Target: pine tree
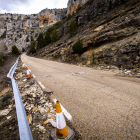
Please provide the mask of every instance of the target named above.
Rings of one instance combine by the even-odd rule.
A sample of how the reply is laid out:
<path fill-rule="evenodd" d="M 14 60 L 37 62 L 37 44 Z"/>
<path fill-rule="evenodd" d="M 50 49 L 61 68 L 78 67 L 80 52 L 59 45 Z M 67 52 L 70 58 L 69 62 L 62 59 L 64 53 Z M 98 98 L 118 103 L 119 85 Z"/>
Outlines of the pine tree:
<path fill-rule="evenodd" d="M 51 43 L 51 37 L 48 31 L 47 31 L 45 35 L 44 43 L 44 47 L 45 46 Z"/>
<path fill-rule="evenodd" d="M 15 55 L 19 55 L 20 53 L 17 47 L 14 45 L 12 48 L 12 54 Z"/>
<path fill-rule="evenodd" d="M 29 42 L 29 39 L 27 35 L 26 40 L 26 42 Z"/>
<path fill-rule="evenodd" d="M 44 46 L 44 42 L 43 33 L 40 33 L 37 39 L 37 49 L 39 49 L 43 47 Z"/>
<path fill-rule="evenodd" d="M 75 21 L 73 20 L 72 20 L 69 26 L 68 33 L 69 31 L 70 36 L 72 36 L 76 34 L 77 32 L 77 25 Z"/>
<path fill-rule="evenodd" d="M 35 53 L 36 51 L 35 46 L 35 42 L 33 42 L 35 41 L 31 42 L 29 53 Z"/>
<path fill-rule="evenodd" d="M 60 39 L 60 36 L 59 36 L 57 31 L 55 29 L 52 33 L 51 40 L 52 43 L 54 43 Z"/>

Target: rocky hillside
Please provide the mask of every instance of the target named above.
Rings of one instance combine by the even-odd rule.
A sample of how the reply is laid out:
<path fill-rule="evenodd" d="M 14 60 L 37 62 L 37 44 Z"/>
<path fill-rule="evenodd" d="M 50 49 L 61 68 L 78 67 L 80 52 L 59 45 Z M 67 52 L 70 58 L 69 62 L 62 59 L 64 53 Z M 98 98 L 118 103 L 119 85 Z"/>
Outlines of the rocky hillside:
<path fill-rule="evenodd" d="M 10 52 L 13 45 L 16 45 L 21 52 L 23 47 L 28 53 L 30 49 L 37 53 L 31 54 L 40 58 L 81 65 L 92 66 L 101 65 L 105 67 L 115 66 L 119 68 L 126 69 L 134 69 L 134 71 L 139 71 L 140 65 L 140 1 L 138 0 L 69 0 L 68 5 L 66 9 L 45 9 L 37 14 L 28 15 L 6 14 L 0 14 L 0 34 L 2 39 L 5 43 L 8 50 L 6 51 Z M 82 49 L 81 47 L 80 53 L 74 51 L 73 46 L 77 41 L 79 39 Z M 72 22 L 75 24 L 70 30 L 70 26 Z M 73 29 L 74 35 L 70 34 Z"/>
<path fill-rule="evenodd" d="M 81 7 L 87 2 L 90 0 L 69 0 L 67 6 L 67 16 L 68 14 L 73 15 L 71 14 L 75 13 L 76 10 Z"/>
<path fill-rule="evenodd" d="M 31 37 L 35 39 L 36 40 L 37 35 L 41 32 L 45 31 L 47 29 L 43 29 L 39 27 L 44 27 L 49 26 L 59 21 L 64 19 L 66 16 L 67 9 L 51 9 L 51 10 L 46 8 L 37 14 L 26 15 L 20 14 L 9 14 L 11 13 L 4 14 L 0 14 L 0 36 L 4 36 L 2 37 L 10 53 L 12 46 L 16 45 L 19 49 L 21 52 L 22 48 L 27 48 L 29 44 L 30 46 L 31 41 Z M 27 40 L 25 39 L 28 38 Z"/>
<path fill-rule="evenodd" d="M 74 15 L 73 13 L 73 17 L 69 20 L 62 26 L 58 30 L 61 39 L 55 43 L 47 46 L 37 51 L 36 56 L 45 59 L 53 60 L 57 61 L 70 63 L 84 65 L 88 66 L 99 65 L 108 65 L 106 66 L 114 65 L 120 68 L 125 69 L 135 69 L 135 71 L 139 70 L 140 66 L 140 0 L 90 0 L 81 7 Z M 80 39 L 83 45 L 83 52 L 80 54 L 75 53 L 72 48 L 73 44 L 79 39 Z M 75 20 L 78 30 L 76 35 L 71 37 L 69 34 L 69 27 L 72 20 Z M 69 5 L 71 1 L 67 4 Z"/>

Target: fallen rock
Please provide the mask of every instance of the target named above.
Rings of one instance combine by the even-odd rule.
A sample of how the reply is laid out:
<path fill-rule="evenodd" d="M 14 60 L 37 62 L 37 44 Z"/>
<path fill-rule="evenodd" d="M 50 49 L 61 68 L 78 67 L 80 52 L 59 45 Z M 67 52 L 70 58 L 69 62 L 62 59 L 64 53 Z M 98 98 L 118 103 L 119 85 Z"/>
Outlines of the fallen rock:
<path fill-rule="evenodd" d="M 43 126 L 39 125 L 39 130 L 40 132 L 45 133 L 46 131 L 46 130 Z"/>
<path fill-rule="evenodd" d="M 57 125 L 56 122 L 52 120 L 51 122 L 50 120 L 51 125 L 54 127 L 58 126 Z"/>
<path fill-rule="evenodd" d="M 9 115 L 8 114 L 10 111 L 10 109 L 5 109 L 1 111 L 0 112 L 0 117 L 3 116 Z"/>
<path fill-rule="evenodd" d="M 29 85 L 25 85 L 24 88 L 29 88 L 31 86 Z"/>
<path fill-rule="evenodd" d="M 46 125 L 48 122 L 48 120 L 47 120 L 42 124 Z"/>
<path fill-rule="evenodd" d="M 26 82 L 27 80 L 28 79 L 24 79 L 23 82 Z"/>
<path fill-rule="evenodd" d="M 7 119 L 10 119 L 11 117 L 12 116 L 8 116 Z"/>

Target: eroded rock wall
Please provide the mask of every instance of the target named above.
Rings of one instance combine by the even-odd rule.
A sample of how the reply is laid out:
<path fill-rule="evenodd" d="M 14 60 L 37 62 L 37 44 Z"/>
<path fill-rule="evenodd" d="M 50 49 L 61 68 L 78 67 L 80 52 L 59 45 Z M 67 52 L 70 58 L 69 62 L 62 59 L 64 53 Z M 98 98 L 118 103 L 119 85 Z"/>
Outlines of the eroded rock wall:
<path fill-rule="evenodd" d="M 58 30 L 62 37 L 56 44 L 50 45 L 36 53 L 40 58 L 58 61 L 89 66 L 94 65 L 114 65 L 119 68 L 126 69 L 134 69 L 136 70 L 140 68 L 140 9 L 140 2 L 137 0 L 129 0 L 123 3 L 124 2 L 120 0 L 116 0 L 112 1 L 113 5 L 111 10 L 109 1 L 99 0 L 91 0 L 78 12 L 67 22 Z M 73 44 L 79 39 L 83 42 L 83 53 L 79 55 L 74 53 L 72 49 Z M 76 35 L 72 37 L 69 36 L 68 31 L 69 26 L 72 20 L 76 21 L 78 27 L 78 31 Z"/>
<path fill-rule="evenodd" d="M 68 10 L 64 9 L 47 9 L 47 8 L 43 10 L 38 14 L 39 18 L 39 26 L 41 27 L 50 25 L 56 23 L 58 21 L 63 20 L 66 16 L 66 11 Z"/>
<path fill-rule="evenodd" d="M 80 7 L 84 6 L 82 5 L 84 4 L 88 1 L 90 0 L 69 0 L 67 6 L 67 15 L 70 15 L 68 14 L 72 15 L 73 13 L 74 12 Z"/>

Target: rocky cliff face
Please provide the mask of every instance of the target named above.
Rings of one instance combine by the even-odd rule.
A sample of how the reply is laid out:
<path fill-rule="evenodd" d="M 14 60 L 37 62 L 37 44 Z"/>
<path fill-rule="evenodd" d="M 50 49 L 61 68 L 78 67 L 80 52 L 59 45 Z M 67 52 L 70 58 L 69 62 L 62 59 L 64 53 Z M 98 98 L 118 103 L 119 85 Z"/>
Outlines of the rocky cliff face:
<path fill-rule="evenodd" d="M 47 9 L 47 8 L 43 10 L 38 14 L 39 16 L 39 20 L 40 22 L 39 23 L 40 27 L 47 26 L 55 23 L 64 19 L 66 16 L 67 9 Z"/>
<path fill-rule="evenodd" d="M 120 0 L 114 0 L 110 2 L 109 0 L 90 0 L 87 4 L 82 7 L 74 16 L 59 29 L 59 33 L 62 37 L 56 44 L 50 45 L 41 50 L 37 52 L 37 56 L 41 58 L 76 64 L 89 66 L 98 65 L 114 65 L 120 68 L 125 69 L 132 69 L 139 70 L 140 66 L 140 7 L 140 1 L 136 0 L 126 0 L 128 1 Z M 80 55 L 74 53 L 72 49 L 72 45 L 79 39 L 83 42 L 83 48 L 84 52 Z M 68 30 L 71 20 L 73 20 L 77 23 L 78 29 L 77 35 L 73 37 L 69 37 Z"/>
<path fill-rule="evenodd" d="M 68 14 L 72 15 L 78 8 L 84 6 L 82 5 L 89 1 L 90 0 L 69 0 L 67 6 L 67 15 L 70 15 Z"/>
<path fill-rule="evenodd" d="M 5 43 L 8 49 L 8 52 L 10 52 L 13 45 L 15 45 L 20 49 L 18 50 L 22 50 L 22 48 L 27 48 L 31 41 L 31 35 L 33 39 L 36 40 L 37 36 L 40 32 L 45 32 L 48 27 L 46 26 L 48 26 L 57 22 L 65 18 L 66 16 L 67 9 L 47 9 L 47 8 L 36 14 L 27 15 L 19 14 L 9 14 L 11 13 L 4 14 L 0 14 L 0 36 L 3 35 L 4 32 L 6 32 L 6 37 L 4 40 Z M 29 41 L 27 43 L 26 40 L 27 36 L 29 39 Z M 45 27 L 47 28 L 42 29 L 38 28 L 41 27 Z"/>

